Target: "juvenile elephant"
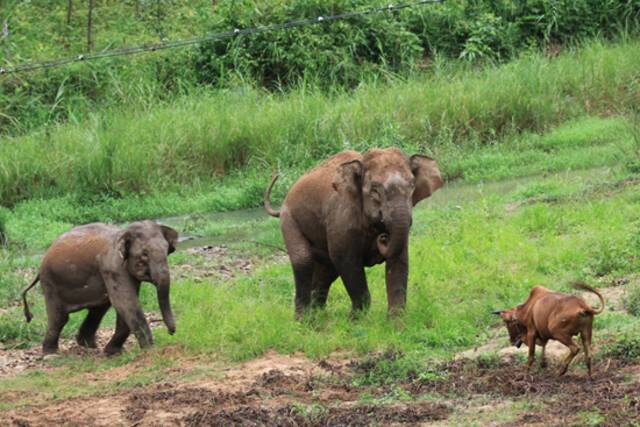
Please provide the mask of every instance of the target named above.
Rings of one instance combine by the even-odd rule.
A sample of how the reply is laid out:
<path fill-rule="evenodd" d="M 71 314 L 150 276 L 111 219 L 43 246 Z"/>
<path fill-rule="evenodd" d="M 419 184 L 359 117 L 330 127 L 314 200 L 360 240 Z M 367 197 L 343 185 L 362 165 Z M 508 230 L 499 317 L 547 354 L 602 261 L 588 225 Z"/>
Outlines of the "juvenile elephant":
<path fill-rule="evenodd" d="M 407 156 L 397 148 L 371 149 L 363 154 L 353 151 L 345 151 L 335 155 L 300 178 L 289 191 L 279 212 L 272 210 L 269 200 L 271 190 L 277 178 L 273 178 L 264 196 L 264 207 L 271 216 L 280 217 L 281 228 L 294 273 L 296 318 L 312 304 L 324 307 L 332 283 L 338 276 L 342 278 L 355 311 L 369 306 L 370 298 L 364 267 L 386 262 L 386 284 L 389 312 L 393 313 L 405 307 L 406 301 L 408 270 L 408 237 L 412 219 L 412 207 L 441 187 L 443 183 L 436 161 L 428 157 L 420 155 Z"/>
<path fill-rule="evenodd" d="M 96 223 L 77 227 L 59 237 L 45 253 L 38 276 L 22 293 L 24 313 L 28 323 L 33 317 L 29 310 L 26 294 L 39 280 L 42 284 L 48 319 L 48 327 L 43 344 L 43 354 L 56 353 L 60 333 L 67 322 L 70 313 L 87 308 L 88 313 L 79 330 L 76 340 L 79 345 L 91 348 L 96 348 L 95 334 L 106 311 L 113 305 L 117 313 L 115 333 L 105 348 L 106 354 L 114 354 L 119 352 L 132 331 L 142 348 L 149 347 L 153 342 L 152 334 L 140 306 L 138 297 L 141 281 L 148 281 L 156 285 L 159 304 L 165 324 L 172 335 L 175 331 L 175 324 L 169 301 L 170 275 L 166 256 L 175 251 L 179 234 L 172 228 L 159 225 L 151 221 L 134 222 L 125 229 L 100 223 Z"/>

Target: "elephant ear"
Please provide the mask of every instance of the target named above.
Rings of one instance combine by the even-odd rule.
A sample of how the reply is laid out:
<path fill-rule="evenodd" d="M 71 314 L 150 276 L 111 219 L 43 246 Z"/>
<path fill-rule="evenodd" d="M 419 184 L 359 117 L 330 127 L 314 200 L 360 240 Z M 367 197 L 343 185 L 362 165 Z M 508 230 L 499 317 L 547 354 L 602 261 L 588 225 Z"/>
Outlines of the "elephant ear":
<path fill-rule="evenodd" d="M 172 228 L 167 226 L 161 225 L 161 229 L 164 236 L 169 245 L 168 254 L 175 252 L 178 240 L 179 235 L 177 231 Z"/>
<path fill-rule="evenodd" d="M 133 234 L 128 230 L 124 230 L 118 238 L 116 242 L 116 250 L 120 257 L 123 261 L 128 259 L 130 246 L 133 238 Z"/>
<path fill-rule="evenodd" d="M 352 193 L 358 193 L 361 188 L 361 184 L 364 167 L 360 160 L 353 160 L 342 164 L 337 167 L 337 170 L 333 180 L 332 185 L 335 191 L 345 191 Z"/>
<path fill-rule="evenodd" d="M 412 172 L 416 180 L 412 200 L 414 206 L 422 200 L 428 197 L 443 186 L 443 181 L 436 161 L 429 157 L 421 155 L 413 155 L 410 159 L 410 164 Z"/>

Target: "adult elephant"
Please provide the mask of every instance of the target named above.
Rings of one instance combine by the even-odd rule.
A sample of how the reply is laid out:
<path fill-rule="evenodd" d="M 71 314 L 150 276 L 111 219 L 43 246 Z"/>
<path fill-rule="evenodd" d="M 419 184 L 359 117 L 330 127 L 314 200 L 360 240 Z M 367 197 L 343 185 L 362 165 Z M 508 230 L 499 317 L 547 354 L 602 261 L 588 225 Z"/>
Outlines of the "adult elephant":
<path fill-rule="evenodd" d="M 335 155 L 301 177 L 289 191 L 279 212 L 272 209 L 269 202 L 271 190 L 278 176 L 273 178 L 264 196 L 264 207 L 271 216 L 280 218 L 281 228 L 294 273 L 295 285 L 295 310 L 297 319 L 310 305 L 325 306 L 331 283 L 340 275 L 350 297 L 354 311 L 369 307 L 370 297 L 364 267 L 386 262 L 386 284 L 389 313 L 394 313 L 404 308 L 406 302 L 408 271 L 408 236 L 412 221 L 412 207 L 441 187 L 443 183 L 436 161 L 428 157 L 420 155 L 407 156 L 398 148 L 371 149 L 363 154 L 353 151 L 345 151 Z"/>
<path fill-rule="evenodd" d="M 104 349 L 107 354 L 119 353 L 130 333 L 134 334 L 142 348 L 150 346 L 153 342 L 151 331 L 142 311 L 138 297 L 141 281 L 151 282 L 156 285 L 159 304 L 163 319 L 170 333 L 175 333 L 175 323 L 169 300 L 170 274 L 166 257 L 175 250 L 179 234 L 174 229 L 149 221 L 133 222 L 125 230 L 101 222 L 77 227 L 59 237 L 45 253 L 37 278 L 22 293 L 25 317 L 28 323 L 32 318 L 25 295 L 39 280 L 42 284 L 48 319 L 48 326 L 43 345 L 43 354 L 55 353 L 58 348 L 59 335 L 69 318 L 69 313 L 88 308 L 88 313 L 78 332 L 76 339 L 79 345 L 92 348 L 96 348 L 95 335 L 100 323 L 107 310 L 113 305 L 117 313 L 115 333 Z"/>

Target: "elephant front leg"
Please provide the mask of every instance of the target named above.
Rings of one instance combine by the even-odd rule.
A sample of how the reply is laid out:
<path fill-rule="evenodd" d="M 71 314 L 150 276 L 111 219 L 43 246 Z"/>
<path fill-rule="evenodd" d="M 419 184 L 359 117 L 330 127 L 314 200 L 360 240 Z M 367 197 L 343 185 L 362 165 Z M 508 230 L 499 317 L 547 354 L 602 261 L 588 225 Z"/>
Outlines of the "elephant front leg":
<path fill-rule="evenodd" d="M 385 268 L 386 272 L 386 286 L 388 302 L 388 311 L 390 315 L 395 315 L 402 311 L 406 305 L 407 293 L 408 271 L 408 253 L 406 245 L 400 255 L 386 260 Z"/>
<path fill-rule="evenodd" d="M 124 344 L 129 336 L 131 331 L 129 327 L 122 316 L 117 315 L 116 325 L 116 329 L 114 335 L 106 346 L 104 350 L 107 355 L 112 355 L 120 353 Z"/>
<path fill-rule="evenodd" d="M 132 279 L 127 273 L 119 273 L 117 274 L 106 274 L 105 281 L 109 298 L 119 317 L 122 317 L 130 330 L 135 336 L 138 341 L 141 348 L 145 348 L 150 347 L 153 343 L 153 339 L 151 331 L 145 318 L 139 302 L 138 293 L 140 284 Z"/>

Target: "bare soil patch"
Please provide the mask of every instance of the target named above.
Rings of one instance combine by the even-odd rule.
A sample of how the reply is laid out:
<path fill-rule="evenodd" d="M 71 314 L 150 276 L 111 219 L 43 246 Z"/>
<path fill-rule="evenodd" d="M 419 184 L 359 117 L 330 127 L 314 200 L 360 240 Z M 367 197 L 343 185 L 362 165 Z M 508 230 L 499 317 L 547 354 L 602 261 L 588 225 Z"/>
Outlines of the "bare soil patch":
<path fill-rule="evenodd" d="M 226 280 L 242 275 L 248 275 L 252 273 L 258 265 L 262 266 L 267 262 L 283 261 L 286 260 L 286 253 L 281 251 L 271 251 L 270 255 L 247 255 L 247 251 L 240 251 L 232 249 L 225 245 L 205 245 L 185 249 L 185 252 L 189 254 L 189 263 L 183 263 L 172 266 L 172 275 L 178 279 L 187 278 L 196 282 L 213 279 Z"/>

